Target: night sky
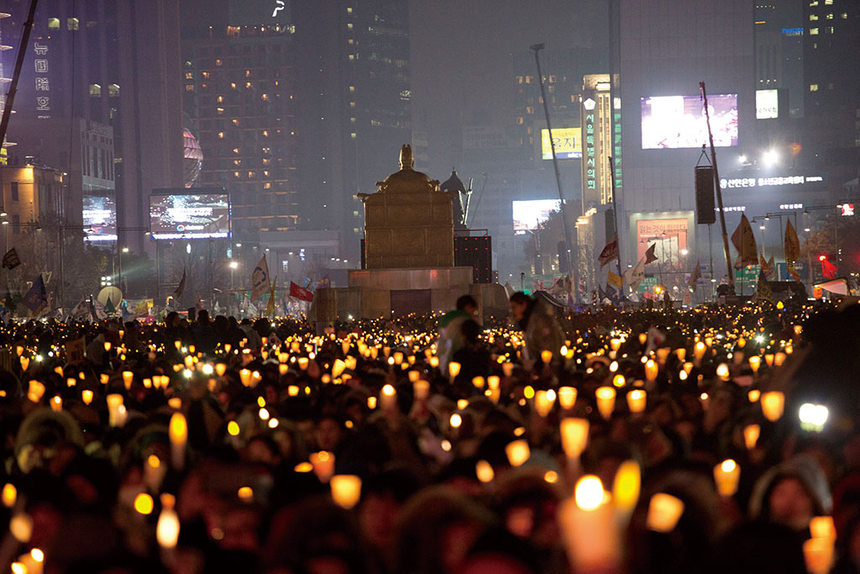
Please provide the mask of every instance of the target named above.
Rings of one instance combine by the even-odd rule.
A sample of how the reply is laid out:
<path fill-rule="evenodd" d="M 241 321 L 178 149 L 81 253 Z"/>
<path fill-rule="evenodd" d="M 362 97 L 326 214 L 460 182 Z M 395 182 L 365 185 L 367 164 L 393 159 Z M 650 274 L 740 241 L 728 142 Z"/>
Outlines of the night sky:
<path fill-rule="evenodd" d="M 413 124 L 415 130 L 427 132 L 430 146 L 430 164 L 421 166 L 431 177 L 444 179 L 457 159 L 450 148 L 459 149 L 461 125 L 504 125 L 513 122 L 512 100 L 515 89 L 513 66 L 513 53 L 527 52 L 531 44 L 544 42 L 548 49 L 606 45 L 606 5 L 596 0 L 541 0 L 534 2 L 519 0 L 414 0 L 410 3 L 412 64 Z"/>

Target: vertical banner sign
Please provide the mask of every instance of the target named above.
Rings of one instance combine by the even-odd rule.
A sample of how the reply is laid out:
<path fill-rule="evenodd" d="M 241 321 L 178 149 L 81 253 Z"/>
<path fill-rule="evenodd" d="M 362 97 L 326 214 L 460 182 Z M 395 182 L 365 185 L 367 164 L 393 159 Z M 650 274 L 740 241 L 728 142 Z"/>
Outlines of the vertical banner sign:
<path fill-rule="evenodd" d="M 587 100 L 583 104 L 583 135 L 584 147 L 583 154 L 584 158 L 582 170 L 583 176 L 583 189 L 586 195 L 592 196 L 597 188 L 597 163 L 595 141 L 594 135 L 595 131 L 595 102 L 592 100 Z"/>
<path fill-rule="evenodd" d="M 49 52 L 49 45 L 41 39 L 37 39 L 33 44 L 34 59 L 36 116 L 39 119 L 49 119 L 51 116 L 51 102 L 49 72 L 50 69 L 48 56 Z"/>
<path fill-rule="evenodd" d="M 262 295 L 270 290 L 270 285 L 269 272 L 265 255 L 264 255 L 252 273 L 252 286 L 251 301 L 257 301 Z"/>

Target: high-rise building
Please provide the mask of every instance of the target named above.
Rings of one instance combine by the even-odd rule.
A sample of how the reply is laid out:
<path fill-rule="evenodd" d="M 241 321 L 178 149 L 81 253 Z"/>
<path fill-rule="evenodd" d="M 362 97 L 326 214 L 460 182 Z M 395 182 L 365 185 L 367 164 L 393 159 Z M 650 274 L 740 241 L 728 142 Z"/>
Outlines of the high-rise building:
<path fill-rule="evenodd" d="M 9 139 L 18 142 L 15 154 L 37 156 L 39 162 L 70 173 L 67 215 L 71 222 L 82 222 L 85 189 L 83 177 L 74 177 L 76 172 L 95 173 L 101 180 L 108 176 L 116 182 L 116 205 L 119 242 L 137 252 L 144 248 L 149 221 L 148 197 L 153 189 L 181 186 L 183 157 L 178 9 L 178 0 L 128 0 L 120 3 L 107 0 L 42 0 L 39 4 L 15 102 L 15 114 L 9 128 Z M 10 0 L 4 8 L 12 15 L 2 23 L 8 44 L 18 45 L 29 5 L 29 0 Z M 95 146 L 78 145 L 75 140 L 95 131 L 99 132 Z M 83 157 L 80 151 L 93 149 L 96 158 Z M 105 168 L 101 172 L 89 170 L 90 162 Z M 101 188 L 100 197 L 112 194 Z M 8 50 L 3 57 L 12 59 Z M 79 122 L 86 122 L 83 132 Z"/>
<path fill-rule="evenodd" d="M 378 180 L 396 169 L 390 158 L 396 157 L 401 145 L 412 142 L 408 0 L 335 0 L 328 2 L 297 0 L 291 3 L 291 17 L 295 27 L 296 77 L 301 79 L 296 86 L 298 127 L 299 203 L 303 229 L 341 230 L 343 255 L 357 261 L 363 226 L 363 208 L 355 194 L 374 192 Z"/>
<path fill-rule="evenodd" d="M 860 46 L 860 6 L 855 0 L 802 0 L 804 25 L 806 29 L 803 39 L 803 55 L 805 94 L 805 111 L 809 143 L 822 149 L 860 146 L 860 120 L 857 115 L 860 108 L 860 70 L 850 62 Z"/>
<path fill-rule="evenodd" d="M 284 18 L 273 18 L 268 9 L 255 24 L 244 24 L 249 17 L 239 18 L 220 28 L 206 28 L 202 37 L 185 38 L 183 45 L 185 111 L 189 115 L 203 154 L 203 161 L 198 183 L 205 187 L 221 186 L 231 194 L 233 232 L 238 241 L 258 239 L 258 232 L 293 231 L 298 225 L 296 148 L 298 139 L 295 96 L 294 55 L 291 45 L 292 28 Z"/>
<path fill-rule="evenodd" d="M 803 0 L 758 0 L 755 5 L 755 43 L 756 89 L 761 90 L 784 90 L 788 93 L 787 108 L 779 111 L 784 117 L 798 118 L 802 117 L 804 100 L 803 75 L 803 45 L 804 27 L 802 5 Z"/>
<path fill-rule="evenodd" d="M 619 195 L 618 232 L 623 266 L 634 265 L 655 242 L 664 273 L 671 271 L 673 279 L 697 258 L 708 260 L 707 242 L 700 242 L 697 254 L 693 169 L 708 142 L 699 83 L 705 81 L 721 171 L 739 163 L 743 146 L 753 147 L 755 128 L 755 77 L 754 8 L 753 0 L 729 0 L 713 3 L 666 0 L 614 1 L 611 9 L 614 50 L 611 73 L 620 75 L 620 90 L 613 94 L 621 113 L 624 188 Z M 730 201 L 751 201 L 747 195 Z"/>

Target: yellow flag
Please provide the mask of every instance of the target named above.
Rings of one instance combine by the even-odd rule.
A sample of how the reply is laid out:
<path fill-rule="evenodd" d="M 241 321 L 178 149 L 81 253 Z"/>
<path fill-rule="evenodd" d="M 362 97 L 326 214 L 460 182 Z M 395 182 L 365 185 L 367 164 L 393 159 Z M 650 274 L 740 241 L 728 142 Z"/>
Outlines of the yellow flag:
<path fill-rule="evenodd" d="M 607 282 L 609 285 L 615 287 L 620 292 L 623 285 L 623 281 L 622 277 L 616 274 L 611 271 L 609 271 Z"/>

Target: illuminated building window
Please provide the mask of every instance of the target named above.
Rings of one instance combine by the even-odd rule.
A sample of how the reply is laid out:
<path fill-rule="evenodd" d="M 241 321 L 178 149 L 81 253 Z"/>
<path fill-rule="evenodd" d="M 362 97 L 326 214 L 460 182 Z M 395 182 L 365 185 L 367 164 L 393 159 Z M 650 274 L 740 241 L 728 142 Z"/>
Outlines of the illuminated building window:
<path fill-rule="evenodd" d="M 353 54 L 349 54 L 348 57 L 349 60 L 353 60 L 355 59 L 355 55 Z"/>
<path fill-rule="evenodd" d="M 209 79 L 210 77 L 210 72 L 206 71 L 205 70 L 202 74 L 203 78 L 205 79 Z"/>
<path fill-rule="evenodd" d="M 810 92 L 814 92 L 818 91 L 819 87 L 819 85 L 817 84 L 810 84 L 809 88 Z"/>
<path fill-rule="evenodd" d="M 238 155 L 239 153 L 239 149 L 240 148 L 236 147 L 232 149 L 233 153 Z"/>
<path fill-rule="evenodd" d="M 238 126 L 239 124 L 239 120 L 235 118 L 233 119 L 232 120 L 232 125 L 234 126 Z"/>
<path fill-rule="evenodd" d="M 352 23 L 347 23 L 347 28 L 351 30 L 354 27 Z"/>
<path fill-rule="evenodd" d="M 518 117 L 517 119 L 517 123 L 518 125 L 522 125 L 524 122 L 524 121 L 523 117 Z"/>
<path fill-rule="evenodd" d="M 525 82 L 526 84 L 530 84 L 532 79 L 531 76 L 525 76 Z"/>
<path fill-rule="evenodd" d="M 352 14 L 353 12 L 353 8 L 351 7 L 347 7 L 347 12 L 348 14 Z"/>
<path fill-rule="evenodd" d="M 246 70 L 245 74 L 246 78 L 247 78 L 251 76 L 251 74 L 250 70 Z"/>
<path fill-rule="evenodd" d="M 218 132 L 217 136 L 219 139 L 223 139 L 224 137 L 224 132 L 222 131 L 223 132 Z"/>
<path fill-rule="evenodd" d="M 223 107 L 220 107 L 216 108 L 216 113 L 220 115 L 224 113 L 224 111 L 225 111 Z"/>
<path fill-rule="evenodd" d="M 237 171 L 234 172 L 234 177 L 238 179 L 240 177 L 240 173 Z"/>
<path fill-rule="evenodd" d="M 188 92 L 193 92 L 194 90 L 194 85 L 193 85 L 190 84 L 185 86 L 185 91 Z"/>
<path fill-rule="evenodd" d="M 266 182 L 265 184 L 264 182 L 264 189 L 271 189 L 271 184 L 270 182 Z"/>
<path fill-rule="evenodd" d="M 355 92 L 355 86 L 349 86 L 349 91 L 351 92 Z"/>
<path fill-rule="evenodd" d="M 67 21 L 67 26 L 68 30 L 78 30 L 79 28 L 79 19 L 77 18 L 68 18 Z"/>
<path fill-rule="evenodd" d="M 834 32 L 834 27 L 832 26 L 829 26 L 825 27 L 825 33 L 828 34 L 833 34 Z"/>
<path fill-rule="evenodd" d="M 840 16 L 841 19 L 846 19 L 848 18 L 848 14 L 846 13 L 842 13 Z"/>
<path fill-rule="evenodd" d="M 348 44 L 350 45 L 354 44 L 354 39 L 350 38 L 349 40 L 348 38 Z"/>
<path fill-rule="evenodd" d="M 246 82 L 245 87 L 246 89 L 250 89 L 252 87 L 252 83 L 250 82 Z"/>
<path fill-rule="evenodd" d="M 824 3 L 826 5 L 831 5 L 833 4 L 833 0 L 825 0 Z"/>
<path fill-rule="evenodd" d="M 826 19 L 828 20 L 832 20 L 834 19 L 834 15 L 833 13 L 829 13 L 826 15 Z"/>
<path fill-rule="evenodd" d="M 231 87 L 232 89 L 236 89 L 236 85 L 237 86 L 235 82 L 231 82 Z"/>
<path fill-rule="evenodd" d="M 112 97 L 118 97 L 120 94 L 120 86 L 117 84 L 111 84 L 108 86 L 109 92 L 109 96 Z"/>
<path fill-rule="evenodd" d="M 220 59 L 216 59 L 215 61 L 215 65 L 220 67 L 221 65 L 222 67 L 222 60 Z"/>
<path fill-rule="evenodd" d="M 355 132 L 351 132 L 350 137 L 354 140 L 356 139 L 357 135 Z"/>
<path fill-rule="evenodd" d="M 264 93 L 264 94 L 261 95 L 261 99 L 264 101 L 268 101 L 269 99 L 268 95 Z"/>
<path fill-rule="evenodd" d="M 185 78 L 186 80 L 190 80 L 193 79 L 193 72 L 192 72 L 188 71 L 190 72 L 185 72 Z"/>
<path fill-rule="evenodd" d="M 355 108 L 355 102 L 349 102 L 350 109 L 351 108 Z"/>
<path fill-rule="evenodd" d="M 819 19 L 818 15 L 814 14 L 810 14 L 809 19 L 811 21 L 815 21 L 819 20 Z"/>
<path fill-rule="evenodd" d="M 356 118 L 354 117 L 350 117 L 350 122 L 351 124 L 355 124 L 356 120 Z"/>
<path fill-rule="evenodd" d="M 48 21 L 48 28 L 51 29 L 59 29 L 60 27 L 60 19 L 58 18 L 49 18 Z"/>
<path fill-rule="evenodd" d="M 219 103 L 223 103 L 224 99 L 222 95 L 218 95 L 220 96 L 217 96 L 216 101 Z"/>
<path fill-rule="evenodd" d="M 101 86 L 98 84 L 90 84 L 89 87 L 89 93 L 90 97 L 100 97 L 101 95 Z"/>
<path fill-rule="evenodd" d="M 269 135 L 268 131 L 266 130 L 265 129 L 262 133 L 263 137 L 268 137 Z"/>
<path fill-rule="evenodd" d="M 818 35 L 819 33 L 819 28 L 810 28 L 810 35 Z"/>
<path fill-rule="evenodd" d="M 809 4 L 810 7 L 814 7 L 819 5 L 819 1 L 817 0 L 812 0 Z"/>

